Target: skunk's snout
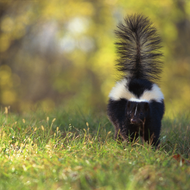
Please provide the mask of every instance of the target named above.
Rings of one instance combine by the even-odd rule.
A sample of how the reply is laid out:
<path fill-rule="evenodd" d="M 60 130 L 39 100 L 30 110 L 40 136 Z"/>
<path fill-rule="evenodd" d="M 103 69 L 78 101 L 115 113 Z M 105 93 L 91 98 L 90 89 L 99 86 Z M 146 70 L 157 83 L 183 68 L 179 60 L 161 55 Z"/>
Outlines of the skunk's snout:
<path fill-rule="evenodd" d="M 136 118 L 131 118 L 131 120 L 130 120 L 132 124 L 137 124 L 138 123 L 138 119 Z"/>

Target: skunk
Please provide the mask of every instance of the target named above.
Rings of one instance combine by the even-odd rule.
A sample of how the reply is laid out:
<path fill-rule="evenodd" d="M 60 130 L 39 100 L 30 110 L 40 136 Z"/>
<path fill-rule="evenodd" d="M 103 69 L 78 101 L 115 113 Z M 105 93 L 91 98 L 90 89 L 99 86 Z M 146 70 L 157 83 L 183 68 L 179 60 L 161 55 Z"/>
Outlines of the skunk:
<path fill-rule="evenodd" d="M 160 78 L 160 74 L 162 71 L 162 63 L 161 59 L 162 55 L 160 51 L 161 45 L 160 46 L 161 38 L 157 35 L 156 30 L 152 25 L 148 18 L 141 15 L 133 15 L 126 18 L 124 24 L 120 23 L 115 33 L 119 40 L 116 44 L 117 50 L 120 58 L 117 61 L 117 69 L 124 73 L 122 80 L 117 82 L 109 94 L 109 99 L 107 107 L 107 113 L 110 120 L 115 128 L 115 139 L 131 141 L 139 137 L 156 147 L 158 146 L 160 142 L 159 138 L 161 127 L 161 121 L 163 117 L 165 109 L 164 102 L 164 96 L 160 89 L 156 83 Z"/>

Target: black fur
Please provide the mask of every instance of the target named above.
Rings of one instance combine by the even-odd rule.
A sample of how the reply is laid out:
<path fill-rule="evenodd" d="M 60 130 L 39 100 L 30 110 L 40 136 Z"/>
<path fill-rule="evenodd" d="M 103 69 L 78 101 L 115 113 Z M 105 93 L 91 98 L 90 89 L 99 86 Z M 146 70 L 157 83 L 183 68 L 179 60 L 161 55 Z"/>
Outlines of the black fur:
<path fill-rule="evenodd" d="M 154 82 L 160 78 L 162 63 L 159 58 L 163 55 L 159 52 L 160 46 L 160 37 L 156 33 L 156 31 L 147 18 L 140 15 L 134 15 L 126 18 L 124 24 L 120 24 L 116 33 L 120 40 L 116 45 L 120 56 L 118 60 L 118 70 L 125 73 L 126 83 L 123 88 L 134 95 L 135 99 L 125 98 L 122 97 L 115 100 L 114 98 L 110 97 L 108 104 L 107 111 L 110 120 L 113 124 L 115 128 L 115 139 L 132 140 L 140 136 L 145 140 L 156 146 L 160 143 L 159 138 L 161 127 L 161 122 L 164 112 L 164 102 L 163 98 L 157 99 L 157 96 L 147 100 L 140 99 L 146 91 L 153 91 Z"/>
<path fill-rule="evenodd" d="M 128 82 L 128 87 L 127 87 L 129 90 L 130 91 L 138 97 L 138 98 L 143 94 L 144 90 L 151 90 L 152 88 L 152 83 L 149 81 L 145 79 L 132 79 L 134 80 L 130 80 L 129 84 Z"/>
<path fill-rule="evenodd" d="M 110 99 L 108 105 L 108 115 L 113 124 L 115 128 L 115 139 L 129 140 L 133 140 L 139 137 L 139 136 L 143 137 L 144 140 L 149 142 L 155 146 L 156 146 L 160 143 L 159 138 L 161 127 L 161 121 L 163 116 L 164 110 L 164 102 L 162 101 L 161 103 L 154 101 L 154 100 L 148 103 L 149 102 L 131 102 L 125 99 L 122 99 L 118 101 L 114 101 Z M 134 115 L 136 107 L 137 107 L 137 111 L 136 115 Z M 130 135 L 130 139 L 129 138 Z"/>

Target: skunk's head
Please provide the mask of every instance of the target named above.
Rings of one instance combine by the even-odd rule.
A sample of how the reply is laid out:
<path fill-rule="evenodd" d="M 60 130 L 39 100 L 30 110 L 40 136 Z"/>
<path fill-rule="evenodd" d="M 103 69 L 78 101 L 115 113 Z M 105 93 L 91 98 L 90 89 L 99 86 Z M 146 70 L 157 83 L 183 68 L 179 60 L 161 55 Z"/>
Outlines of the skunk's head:
<path fill-rule="evenodd" d="M 138 125 L 142 125 L 145 121 L 149 113 L 149 103 L 147 102 L 140 102 L 128 101 L 126 109 L 127 119 L 130 124 Z"/>

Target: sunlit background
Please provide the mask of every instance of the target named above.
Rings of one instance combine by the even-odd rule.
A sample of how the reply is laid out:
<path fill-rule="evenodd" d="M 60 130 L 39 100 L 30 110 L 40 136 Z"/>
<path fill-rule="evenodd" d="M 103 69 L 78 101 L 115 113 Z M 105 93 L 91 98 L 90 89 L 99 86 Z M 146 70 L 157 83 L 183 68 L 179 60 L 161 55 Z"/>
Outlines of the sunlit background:
<path fill-rule="evenodd" d="M 50 111 L 60 106 L 66 109 L 70 108 L 79 109 L 86 111 L 91 110 L 99 112 L 105 111 L 109 92 L 117 79 L 117 73 L 114 66 L 117 57 L 114 43 L 116 40 L 114 33 L 117 24 L 122 21 L 126 15 L 136 13 L 141 13 L 150 18 L 154 25 L 157 29 L 163 41 L 164 65 L 164 70 L 162 76 L 162 80 L 159 84 L 165 96 L 166 108 L 166 113 L 183 113 L 190 109 L 190 0 L 184 0 L 117 0 L 20 0 L 0 0 L 0 107 L 10 106 L 11 111 L 20 113 L 32 110 L 41 109 L 45 111 Z"/>

